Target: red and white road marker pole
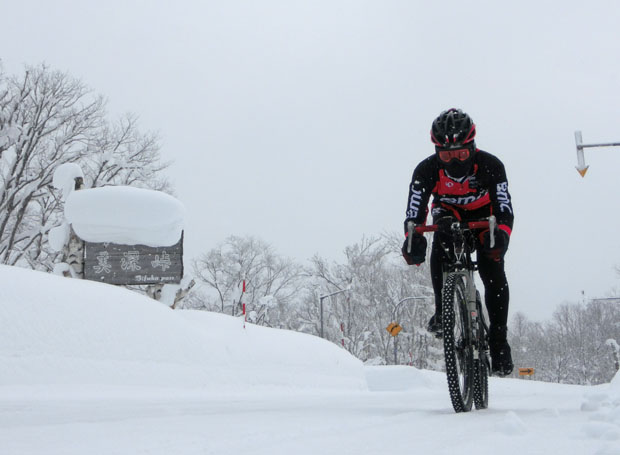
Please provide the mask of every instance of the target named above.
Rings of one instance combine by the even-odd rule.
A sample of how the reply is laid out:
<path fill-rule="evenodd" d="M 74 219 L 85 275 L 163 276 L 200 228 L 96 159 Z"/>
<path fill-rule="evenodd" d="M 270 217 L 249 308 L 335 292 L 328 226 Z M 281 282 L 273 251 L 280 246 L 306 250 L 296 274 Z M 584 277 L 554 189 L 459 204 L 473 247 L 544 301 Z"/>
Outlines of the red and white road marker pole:
<path fill-rule="evenodd" d="M 242 303 L 243 312 L 243 316 L 244 320 L 243 327 L 245 330 L 246 326 L 246 322 L 247 318 L 246 313 L 246 305 L 243 301 L 244 300 L 243 298 L 246 291 L 246 282 L 247 281 L 243 280 L 242 295 L 242 300 L 243 304 Z"/>

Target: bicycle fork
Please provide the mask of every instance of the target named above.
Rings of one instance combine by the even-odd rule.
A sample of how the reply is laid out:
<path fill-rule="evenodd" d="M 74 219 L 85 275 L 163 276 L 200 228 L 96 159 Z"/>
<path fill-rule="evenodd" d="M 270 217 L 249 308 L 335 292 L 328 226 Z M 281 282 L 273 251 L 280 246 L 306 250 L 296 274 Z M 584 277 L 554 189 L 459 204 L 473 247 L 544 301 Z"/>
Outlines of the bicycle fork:
<path fill-rule="evenodd" d="M 468 342 L 473 348 L 473 357 L 476 361 L 480 359 L 480 352 L 483 348 L 481 340 L 484 335 L 481 331 L 480 316 L 479 311 L 483 310 L 478 305 L 477 291 L 474 282 L 474 270 L 464 270 L 460 272 L 467 284 L 466 289 L 466 296 L 469 327 L 467 335 Z"/>

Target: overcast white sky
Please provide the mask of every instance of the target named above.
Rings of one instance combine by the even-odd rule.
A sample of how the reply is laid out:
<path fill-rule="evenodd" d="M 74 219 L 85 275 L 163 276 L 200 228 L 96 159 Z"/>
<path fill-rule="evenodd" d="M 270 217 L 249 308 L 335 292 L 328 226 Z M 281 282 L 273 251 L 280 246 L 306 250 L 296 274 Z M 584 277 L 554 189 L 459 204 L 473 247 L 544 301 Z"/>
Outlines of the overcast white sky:
<path fill-rule="evenodd" d="M 194 255 L 208 250 L 232 234 L 253 234 L 272 244 L 279 253 L 303 260 L 316 253 L 339 261 L 345 246 L 359 241 L 363 236 L 401 230 L 410 176 L 415 164 L 433 151 L 429 138 L 430 123 L 441 110 L 460 106 L 473 117 L 478 127 L 477 146 L 499 156 L 506 165 L 517 218 L 507 259 L 512 296 L 511 313 L 522 311 L 535 319 L 547 318 L 561 301 L 605 296 L 620 283 L 613 266 L 620 265 L 619 149 L 588 149 L 585 160 L 591 166 L 585 180 L 577 174 L 574 131 L 583 130 L 584 143 L 620 141 L 620 31 L 620 3 L 613 1 L 582 1 L 458 2 L 330 0 L 204 1 L 22 1 L 3 2 L 0 57 L 7 72 L 19 73 L 25 64 L 47 63 L 53 68 L 69 72 L 108 98 L 111 116 L 130 111 L 139 115 L 141 129 L 161 132 L 164 157 L 176 161 L 170 171 L 178 196 L 188 210 L 185 254 Z"/>

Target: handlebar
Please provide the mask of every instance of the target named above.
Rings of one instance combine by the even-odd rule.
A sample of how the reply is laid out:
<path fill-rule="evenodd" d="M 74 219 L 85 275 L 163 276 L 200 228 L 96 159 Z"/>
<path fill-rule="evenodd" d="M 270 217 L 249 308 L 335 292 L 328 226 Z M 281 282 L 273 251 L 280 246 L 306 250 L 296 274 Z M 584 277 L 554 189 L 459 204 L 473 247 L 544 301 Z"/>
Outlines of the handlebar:
<path fill-rule="evenodd" d="M 489 229 L 490 233 L 490 246 L 492 249 L 495 245 L 495 231 L 497 226 L 496 217 L 492 215 L 486 219 L 474 221 L 462 222 L 454 222 L 462 229 Z M 437 225 L 423 225 L 417 226 L 412 221 L 407 222 L 408 232 L 408 245 L 407 252 L 411 254 L 411 241 L 414 228 L 416 233 L 422 234 L 426 232 L 435 232 L 439 229 Z"/>

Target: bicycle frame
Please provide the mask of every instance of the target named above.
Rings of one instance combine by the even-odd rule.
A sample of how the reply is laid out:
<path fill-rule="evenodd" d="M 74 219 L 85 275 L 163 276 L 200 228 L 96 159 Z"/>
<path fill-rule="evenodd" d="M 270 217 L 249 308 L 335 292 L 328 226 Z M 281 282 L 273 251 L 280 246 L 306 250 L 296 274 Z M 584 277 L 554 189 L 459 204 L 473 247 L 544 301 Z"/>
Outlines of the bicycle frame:
<path fill-rule="evenodd" d="M 448 374 L 449 388 L 455 412 L 470 411 L 472 403 L 472 395 L 478 409 L 487 408 L 488 402 L 487 376 L 488 366 L 487 347 L 485 333 L 488 333 L 488 326 L 485 321 L 481 300 L 474 281 L 474 274 L 478 270 L 477 264 L 472 258 L 472 254 L 475 249 L 475 241 L 472 231 L 478 229 L 490 229 L 490 246 L 493 247 L 495 243 L 496 218 L 492 216 L 485 220 L 466 222 L 454 221 L 449 228 L 450 245 L 442 242 L 442 246 L 449 259 L 444 262 L 443 279 L 444 286 L 450 279 L 448 288 L 453 290 L 456 281 L 463 283 L 463 296 L 464 304 L 462 332 L 459 336 L 459 344 L 457 349 L 464 357 L 457 362 L 461 362 L 467 358 L 466 363 L 470 362 L 468 372 L 462 374 L 472 374 L 474 383 L 459 374 L 459 387 L 455 387 Z M 411 239 L 414 233 L 434 232 L 438 231 L 438 225 L 418 226 L 408 223 L 409 239 L 408 251 L 411 251 Z M 454 334 L 452 332 L 449 351 L 454 355 Z M 464 355 L 466 351 L 471 352 L 471 358 Z M 450 324 L 454 325 L 454 317 Z M 446 321 L 444 317 L 444 330 Z M 449 342 L 444 338 L 444 343 Z M 485 363 L 486 367 L 480 365 Z"/>
<path fill-rule="evenodd" d="M 490 247 L 493 248 L 495 244 L 495 232 L 497 224 L 495 216 L 492 215 L 484 220 L 464 222 L 456 221 L 450 226 L 452 237 L 452 251 L 444 246 L 444 249 L 448 255 L 452 254 L 453 260 L 449 261 L 443 271 L 443 283 L 449 274 L 454 273 L 464 276 L 468 284 L 467 289 L 467 295 L 468 309 L 471 315 L 477 318 L 476 297 L 476 289 L 474 285 L 474 274 L 477 270 L 477 264 L 472 260 L 471 255 L 473 252 L 473 245 L 467 243 L 471 240 L 465 237 L 475 229 L 489 229 L 490 235 Z M 411 252 L 411 241 L 413 232 L 421 234 L 428 232 L 435 232 L 439 229 L 437 225 L 415 226 L 414 222 L 408 222 L 408 251 Z"/>

